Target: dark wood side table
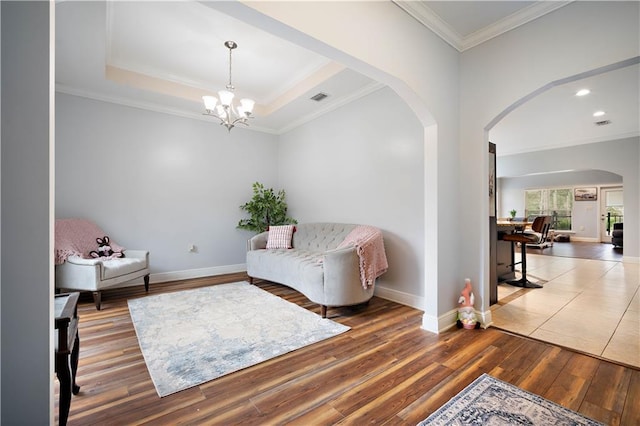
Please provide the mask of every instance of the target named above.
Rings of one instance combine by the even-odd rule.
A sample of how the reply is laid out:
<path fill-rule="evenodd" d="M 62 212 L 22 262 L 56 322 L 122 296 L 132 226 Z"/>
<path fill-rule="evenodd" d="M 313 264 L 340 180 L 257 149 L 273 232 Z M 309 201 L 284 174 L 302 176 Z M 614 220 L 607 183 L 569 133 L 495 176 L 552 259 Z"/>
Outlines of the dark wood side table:
<path fill-rule="evenodd" d="M 78 363 L 80 342 L 78 332 L 78 324 L 77 305 L 79 296 L 79 292 L 69 293 L 55 295 L 55 371 L 60 382 L 59 405 L 59 425 L 66 425 L 69 412 L 72 393 L 77 395 L 80 389 L 76 382 L 76 375 Z"/>

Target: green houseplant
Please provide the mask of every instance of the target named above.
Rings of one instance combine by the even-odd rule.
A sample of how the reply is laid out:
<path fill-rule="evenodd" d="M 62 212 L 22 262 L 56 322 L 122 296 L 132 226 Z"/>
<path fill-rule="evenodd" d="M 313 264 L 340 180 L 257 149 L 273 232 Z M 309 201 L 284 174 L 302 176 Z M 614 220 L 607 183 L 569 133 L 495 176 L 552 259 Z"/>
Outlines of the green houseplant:
<path fill-rule="evenodd" d="M 276 193 L 272 188 L 266 188 L 257 181 L 252 185 L 253 189 L 253 195 L 252 199 L 240 207 L 251 216 L 247 219 L 241 219 L 238 223 L 237 228 L 258 232 L 263 232 L 267 230 L 270 225 L 275 225 L 297 224 L 296 220 L 287 216 L 287 204 L 285 201 L 285 191 L 281 190 Z"/>
<path fill-rule="evenodd" d="M 517 213 L 517 212 L 514 208 L 513 210 L 510 210 L 509 214 L 510 212 L 511 219 L 514 219 Z"/>

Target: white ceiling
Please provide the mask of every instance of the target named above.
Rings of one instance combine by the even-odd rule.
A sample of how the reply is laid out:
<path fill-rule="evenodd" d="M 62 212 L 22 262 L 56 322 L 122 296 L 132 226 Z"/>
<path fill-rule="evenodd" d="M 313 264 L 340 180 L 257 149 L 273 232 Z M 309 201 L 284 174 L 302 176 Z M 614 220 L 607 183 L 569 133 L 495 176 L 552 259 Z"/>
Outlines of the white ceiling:
<path fill-rule="evenodd" d="M 215 2 L 204 5 L 198 2 L 63 2 L 56 5 L 56 82 L 58 91 L 188 116 L 205 120 L 216 120 L 202 115 L 203 110 L 201 97 L 225 88 L 229 78 L 229 50 L 223 45 L 226 40 L 234 40 L 239 46 L 232 53 L 232 74 L 237 98 L 247 97 L 256 100 L 255 118 L 250 122 L 253 129 L 274 133 L 280 133 L 380 88 L 380 84 L 337 63 L 214 10 Z M 320 103 L 308 99 L 320 91 L 330 96 Z"/>
<path fill-rule="evenodd" d="M 213 119 L 202 115 L 201 96 L 224 88 L 228 81 L 228 51 L 222 43 L 230 39 L 239 43 L 233 54 L 233 80 L 237 98 L 248 97 L 257 101 L 256 116 L 250 128 L 273 133 L 281 133 L 380 88 L 381 84 L 326 58 L 230 17 L 215 9 L 216 2 L 147 2 L 61 2 L 56 4 L 56 81 L 57 91 L 206 120 Z M 552 88 L 507 115 L 491 132 L 491 140 L 501 144 L 500 155 L 610 139 L 639 134 L 638 88 L 639 72 L 636 65 L 609 75 L 592 77 L 587 81 Z M 562 6 L 570 2 L 497 1 L 398 1 L 397 4 L 461 52 Z M 596 127 L 591 113 L 596 109 L 604 109 L 612 125 Z M 578 100 L 571 93 L 583 83 L 592 89 L 592 95 Z M 320 91 L 330 96 L 320 103 L 308 99 Z"/>
<path fill-rule="evenodd" d="M 539 150 L 578 145 L 635 136 L 639 135 L 640 121 L 640 66 L 636 64 L 572 82 L 555 87 L 530 100 L 510 113 L 491 130 L 489 136 L 490 140 L 499 146 L 499 150 L 506 154 L 512 154 L 532 151 L 532 147 Z M 577 91 L 584 88 L 590 89 L 591 93 L 581 97 L 576 96 Z M 602 116 L 596 117 L 592 115 L 599 110 L 606 113 Z M 595 123 L 609 120 L 610 124 L 599 125 Z"/>

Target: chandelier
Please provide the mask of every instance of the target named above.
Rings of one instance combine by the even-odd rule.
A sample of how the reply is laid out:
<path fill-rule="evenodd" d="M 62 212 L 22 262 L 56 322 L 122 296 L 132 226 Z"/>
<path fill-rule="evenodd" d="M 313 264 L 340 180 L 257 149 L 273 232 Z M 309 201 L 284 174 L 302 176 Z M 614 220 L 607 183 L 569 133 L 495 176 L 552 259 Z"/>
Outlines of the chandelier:
<path fill-rule="evenodd" d="M 232 50 L 238 47 L 234 41 L 226 41 L 223 45 L 229 49 L 229 81 L 226 86 L 226 90 L 220 90 L 218 93 L 220 103 L 218 105 L 218 98 L 211 96 L 203 96 L 205 111 L 204 115 L 209 115 L 220 119 L 220 124 L 225 126 L 230 131 L 237 124 L 248 125 L 248 119 L 252 117 L 252 113 L 255 102 L 250 99 L 241 99 L 239 105 L 233 105 L 234 93 L 234 87 L 232 83 Z"/>

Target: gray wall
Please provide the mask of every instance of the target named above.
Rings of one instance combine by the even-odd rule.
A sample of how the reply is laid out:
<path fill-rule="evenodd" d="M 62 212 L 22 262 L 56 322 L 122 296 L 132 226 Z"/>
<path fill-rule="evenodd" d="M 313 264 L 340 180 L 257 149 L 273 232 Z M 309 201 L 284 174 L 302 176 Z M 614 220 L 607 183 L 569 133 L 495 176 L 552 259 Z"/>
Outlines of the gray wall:
<path fill-rule="evenodd" d="M 424 267 L 424 162 L 423 127 L 409 108 L 391 89 L 385 88 L 321 117 L 282 136 L 279 151 L 279 182 L 287 191 L 291 212 L 300 222 L 331 221 L 374 225 L 382 229 L 389 263 L 389 271 L 381 277 L 377 291 L 387 290 L 389 297 L 419 306 L 416 296 L 423 297 Z"/>
<path fill-rule="evenodd" d="M 561 187 L 569 188 L 582 187 L 593 187 L 623 185 L 622 176 L 601 170 L 589 170 L 587 171 L 578 171 L 542 174 L 517 177 L 499 177 L 497 186 L 498 204 L 498 217 L 508 217 L 511 209 L 517 209 L 517 216 L 523 216 L 525 210 L 524 191 L 530 189 L 556 188 Z M 600 200 L 574 203 L 574 210 L 572 214 L 572 225 L 575 238 L 599 239 L 598 224 L 600 217 L 599 210 Z M 516 156 L 511 156 L 508 161 L 519 161 Z M 498 169 L 502 160 L 498 157 Z"/>
<path fill-rule="evenodd" d="M 51 2 L 1 2 L 1 75 L 2 79 L 1 108 L 1 235 L 2 256 L 1 283 L 1 408 L 0 424 L 46 425 L 51 422 L 53 391 L 52 306 L 53 302 L 50 240 L 51 236 L 51 205 L 49 196 L 52 170 L 50 166 L 50 107 L 49 100 L 50 50 L 49 39 Z"/>
<path fill-rule="evenodd" d="M 259 181 L 268 186 L 277 186 L 277 137 L 236 127 L 230 133 L 215 120 L 200 121 L 57 93 L 56 101 L 56 217 L 85 217 L 96 221 L 114 241 L 127 248 L 151 250 L 152 281 L 180 277 L 170 273 L 189 270 L 201 270 L 196 276 L 243 269 L 248 231 L 235 229 L 238 221 L 246 215 L 238 208 L 252 197 L 252 182 Z M 190 243 L 198 247 L 196 252 L 188 252 Z"/>
<path fill-rule="evenodd" d="M 602 170 L 621 176 L 624 190 L 625 224 L 624 257 L 637 262 L 640 257 L 639 223 L 640 209 L 640 137 L 634 137 L 617 140 L 576 146 L 565 148 L 500 157 L 498 158 L 499 170 L 498 174 L 504 176 L 513 176 L 537 173 L 557 172 L 563 170 Z"/>

